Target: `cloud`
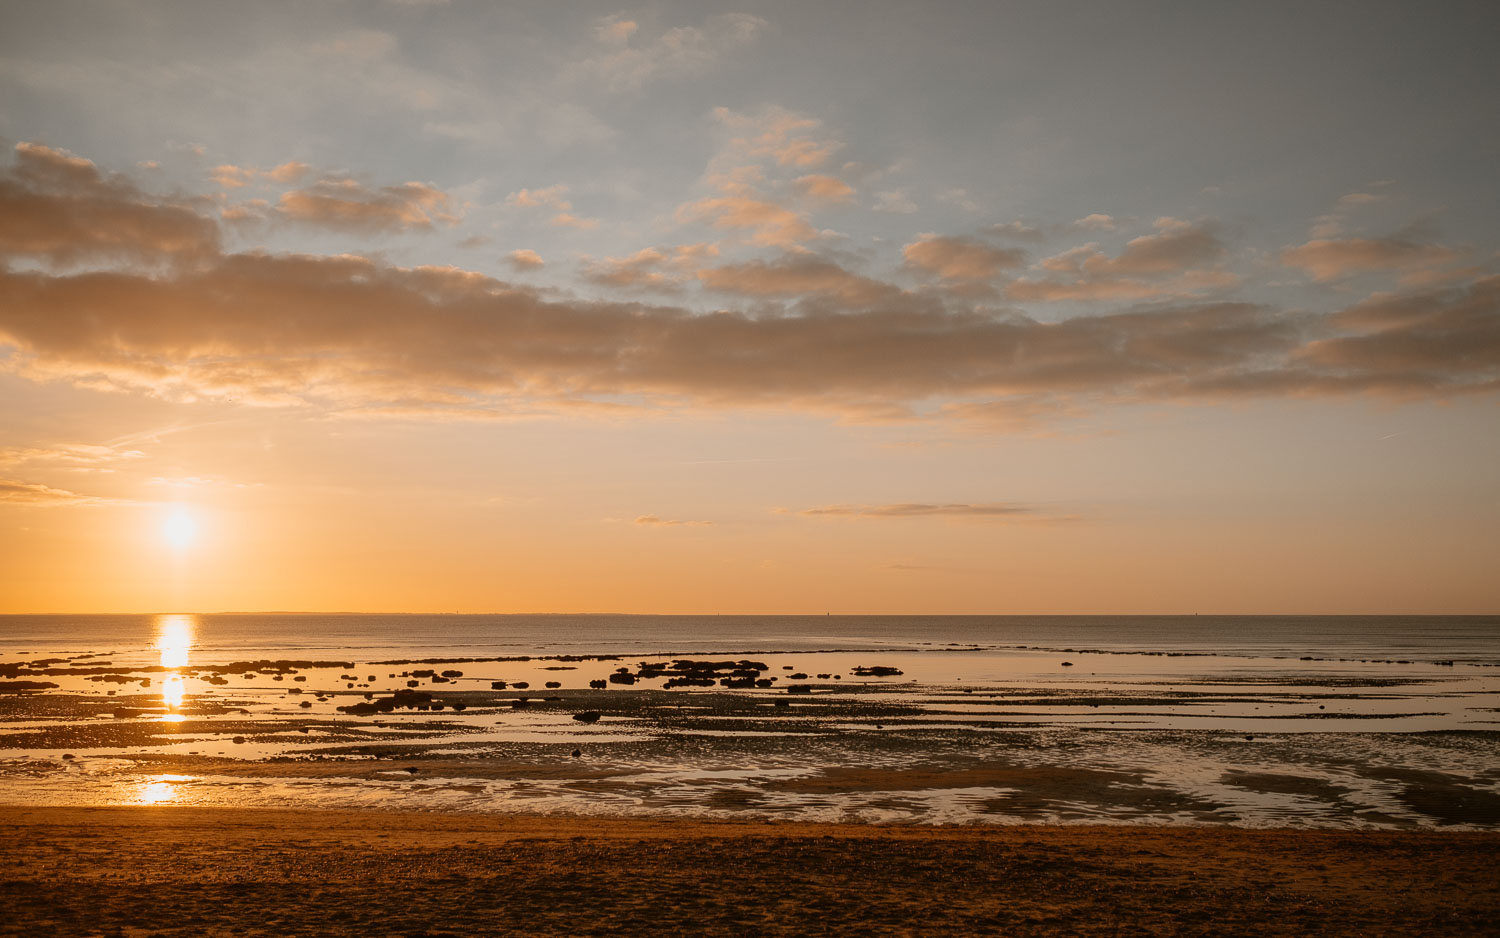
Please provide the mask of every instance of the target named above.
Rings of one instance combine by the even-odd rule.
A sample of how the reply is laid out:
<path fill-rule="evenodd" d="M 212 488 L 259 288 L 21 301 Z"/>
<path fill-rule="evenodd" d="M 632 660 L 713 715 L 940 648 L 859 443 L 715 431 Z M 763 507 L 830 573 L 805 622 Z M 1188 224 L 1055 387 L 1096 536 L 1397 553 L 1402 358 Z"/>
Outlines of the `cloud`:
<path fill-rule="evenodd" d="M 586 261 L 582 270 L 582 277 L 589 282 L 618 289 L 645 290 L 672 293 L 681 291 L 681 277 L 665 269 L 671 259 L 666 254 L 655 248 L 645 248 L 628 257 L 622 258 L 606 258 L 601 261 Z"/>
<path fill-rule="evenodd" d="M 1099 213 L 1094 213 L 1072 221 L 1067 227 L 1071 230 L 1078 231 L 1112 231 L 1117 227 L 1115 219 L 1110 215 Z"/>
<path fill-rule="evenodd" d="M 904 191 L 897 190 L 875 192 L 875 203 L 872 207 L 872 211 L 895 214 L 911 214 L 918 211 L 918 207 Z"/>
<path fill-rule="evenodd" d="M 702 269 L 696 274 L 706 288 L 719 292 L 751 297 L 805 297 L 811 295 L 823 295 L 837 298 L 848 306 L 867 307 L 902 295 L 902 291 L 892 285 L 854 274 L 827 260 L 805 255 L 791 255 L 772 262 L 756 261 Z"/>
<path fill-rule="evenodd" d="M 295 161 L 290 161 L 279 165 L 265 173 L 266 177 L 277 183 L 288 184 L 294 184 L 302 179 L 310 169 L 308 164 Z"/>
<path fill-rule="evenodd" d="M 114 259 L 155 262 L 189 258 L 218 250 L 219 234 L 212 221 L 196 212 L 197 203 L 148 195 L 118 175 L 104 176 L 91 161 L 32 142 L 15 145 L 15 162 L 0 173 L 0 253 L 35 258 L 55 264 Z"/>
<path fill-rule="evenodd" d="M 752 114 L 737 112 L 720 106 L 713 111 L 714 119 L 731 131 L 731 137 L 717 158 L 718 162 L 733 165 L 746 160 L 765 161 L 779 167 L 803 170 L 820 166 L 842 147 L 841 142 L 822 133 L 822 121 L 781 107 L 768 107 Z"/>
<path fill-rule="evenodd" d="M 1240 284 L 1240 277 L 1218 267 L 1228 253 L 1213 225 L 1163 217 L 1153 223 L 1157 233 L 1129 239 L 1120 254 L 1112 256 L 1101 250 L 1097 241 L 1078 246 L 1040 260 L 1036 266 L 1046 275 L 1017 279 L 1007 287 L 1006 296 L 1015 301 L 1108 300 L 1125 301 L 1191 296 L 1208 291 L 1227 289 Z"/>
<path fill-rule="evenodd" d="M 545 208 L 555 212 L 550 223 L 556 227 L 569 227 L 584 230 L 598 228 L 599 219 L 578 216 L 572 213 L 573 203 L 566 197 L 570 188 L 564 184 L 555 184 L 541 189 L 522 189 L 512 193 L 504 200 L 507 206 L 523 208 Z"/>
<path fill-rule="evenodd" d="M 1500 387 L 1500 276 L 1488 276 L 1464 287 L 1427 291 L 1408 295 L 1377 294 L 1338 313 L 1332 323 L 1354 333 L 1313 341 L 1297 351 L 1297 359 L 1324 371 L 1332 371 L 1347 380 L 1405 377 L 1412 385 L 1440 390 L 1458 383 L 1453 380 L 1463 373 L 1491 387 Z"/>
<path fill-rule="evenodd" d="M 678 220 L 685 222 L 705 222 L 718 229 L 743 230 L 750 232 L 750 243 L 783 248 L 791 248 L 816 237 L 818 233 L 801 214 L 769 201 L 741 195 L 729 195 L 702 199 L 680 207 L 677 212 Z"/>
<path fill-rule="evenodd" d="M 1020 249 L 997 248 L 975 239 L 928 234 L 902 248 L 907 267 L 951 281 L 988 281 L 1000 275 L 1003 271 L 1021 266 L 1025 263 L 1026 253 Z"/>
<path fill-rule="evenodd" d="M 39 484 L 6 479 L 0 479 L 0 504 L 45 507 L 85 503 L 94 500 L 89 497 Z"/>
<path fill-rule="evenodd" d="M 714 526 L 716 522 L 700 520 L 690 520 L 664 519 L 655 515 L 643 515 L 635 518 L 633 523 L 639 526 L 658 527 L 697 526 Z"/>
<path fill-rule="evenodd" d="M 1360 207 L 1384 201 L 1387 196 L 1363 192 L 1355 192 L 1344 195 L 1336 201 L 1334 209 L 1329 213 L 1318 217 L 1311 228 L 1309 234 L 1311 238 L 1318 239 L 1336 238 L 1343 233 L 1347 216 Z"/>
<path fill-rule="evenodd" d="M 799 516 L 891 520 L 937 517 L 1000 521 L 1012 521 L 1025 518 L 1032 519 L 1039 517 L 1037 509 L 1027 506 L 1004 503 L 893 503 L 889 504 L 837 504 L 804 509 L 797 512 Z"/>
<path fill-rule="evenodd" d="M 191 263 L 176 263 L 181 244 L 151 224 L 63 225 L 97 201 L 129 218 L 182 220 L 180 204 L 102 177 L 92 163 L 47 151 L 31 177 L 12 166 L 0 182 L 30 201 L 26 214 L 0 216 L 0 369 L 31 379 L 65 381 L 81 387 L 138 391 L 174 400 L 228 398 L 263 407 L 313 404 L 376 414 L 645 413 L 666 408 L 776 407 L 863 420 L 950 419 L 998 424 L 1045 420 L 1115 403 L 1248 396 L 1387 394 L 1434 397 L 1495 390 L 1500 379 L 1500 286 L 1492 275 L 1438 289 L 1374 296 L 1332 315 L 1287 312 L 1251 303 L 1184 301 L 1041 321 L 1012 310 L 962 302 L 950 291 L 913 293 L 849 271 L 829 259 L 801 254 L 704 268 L 713 245 L 656 248 L 618 261 L 645 271 L 694 273 L 706 289 L 758 299 L 749 310 L 705 312 L 686 306 L 583 299 L 558 290 L 537 290 L 452 266 L 402 267 L 368 257 L 222 252 L 212 223 L 187 211 L 198 252 Z M 1096 271 L 1162 271 L 1219 253 L 1177 225 L 1161 225 L 1153 239 L 1110 257 L 1092 247 L 1054 272 L 1077 283 L 1165 283 L 1222 273 L 1213 268 L 1089 281 Z M 1012 257 L 980 242 L 930 237 L 915 257 L 934 273 L 962 279 L 1003 272 Z M 37 265 L 29 259 L 82 256 L 121 262 L 78 269 Z"/>
<path fill-rule="evenodd" d="M 754 42 L 769 26 L 765 20 L 744 13 L 729 13 L 708 18 L 701 27 L 684 26 L 670 28 L 651 42 L 638 46 L 630 45 L 639 33 L 639 24 L 618 14 L 595 21 L 595 35 L 604 50 L 584 60 L 572 69 L 573 73 L 598 82 L 614 93 L 636 91 L 657 79 L 689 76 L 703 72 L 731 52 Z"/>
<path fill-rule="evenodd" d="M 146 454 L 139 450 L 96 444 L 55 444 L 50 446 L 0 448 L 0 465 L 17 465 L 21 464 L 42 465 L 82 471 L 92 471 L 111 463 L 144 458 Z"/>
<path fill-rule="evenodd" d="M 572 209 L 572 204 L 566 197 L 570 187 L 564 184 L 556 184 L 540 189 L 521 189 L 508 195 L 505 201 L 506 206 L 530 207 L 545 207 L 560 211 L 566 211 Z"/>
<path fill-rule="evenodd" d="M 268 180 L 280 184 L 294 184 L 302 179 L 311 168 L 307 163 L 291 161 L 279 165 L 270 170 L 263 170 L 226 164 L 215 167 L 210 173 L 210 177 L 224 189 L 237 189 Z"/>
<path fill-rule="evenodd" d="M 986 232 L 993 235 L 1027 241 L 1042 241 L 1045 237 L 1045 233 L 1040 227 L 1029 225 L 1017 220 L 1006 223 L 997 223 L 984 228 Z"/>
<path fill-rule="evenodd" d="M 329 177 L 321 180 L 309 187 L 284 193 L 277 204 L 277 212 L 286 219 L 336 230 L 364 234 L 429 229 L 437 222 L 451 225 L 457 222 L 461 214 L 442 191 L 425 183 L 413 182 L 372 189 L 353 179 Z"/>
<path fill-rule="evenodd" d="M 582 230 L 591 230 L 597 228 L 600 223 L 598 218 L 582 217 L 566 212 L 561 212 L 553 216 L 550 223 L 555 227 L 564 227 Z"/>
<path fill-rule="evenodd" d="M 231 165 L 220 165 L 211 171 L 210 177 L 223 188 L 241 188 L 253 183 L 256 175 L 254 171 Z"/>
<path fill-rule="evenodd" d="M 806 198 L 829 204 L 848 204 L 854 200 L 855 190 L 851 186 L 839 179 L 827 175 L 809 174 L 798 178 L 795 183 L 798 192 Z"/>
<path fill-rule="evenodd" d="M 534 270 L 543 267 L 545 262 L 538 253 L 530 249 L 517 249 L 507 255 L 506 260 L 513 269 L 520 271 Z"/>
<path fill-rule="evenodd" d="M 1304 270 L 1316 281 L 1329 282 L 1362 273 L 1405 273 L 1455 262 L 1464 256 L 1463 252 L 1440 245 L 1421 243 L 1401 237 L 1382 238 L 1319 238 L 1282 252 L 1280 258 L 1283 264 Z"/>

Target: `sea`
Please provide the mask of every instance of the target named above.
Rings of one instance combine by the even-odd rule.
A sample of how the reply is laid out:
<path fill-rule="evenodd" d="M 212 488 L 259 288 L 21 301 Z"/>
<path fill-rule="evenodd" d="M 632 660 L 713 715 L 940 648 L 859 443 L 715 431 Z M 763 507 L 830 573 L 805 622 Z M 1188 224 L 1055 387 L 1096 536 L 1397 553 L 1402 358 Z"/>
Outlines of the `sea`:
<path fill-rule="evenodd" d="M 28 805 L 203 805 L 916 824 L 1122 824 L 1361 828 L 1500 828 L 1500 616 L 779 616 L 163 614 L 0 616 L 0 803 Z"/>

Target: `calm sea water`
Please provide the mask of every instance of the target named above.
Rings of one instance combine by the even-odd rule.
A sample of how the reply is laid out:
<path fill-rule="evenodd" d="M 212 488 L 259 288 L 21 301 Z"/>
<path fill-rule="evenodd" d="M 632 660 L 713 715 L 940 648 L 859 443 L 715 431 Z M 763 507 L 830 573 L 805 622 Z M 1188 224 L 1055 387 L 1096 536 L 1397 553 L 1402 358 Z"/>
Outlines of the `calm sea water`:
<path fill-rule="evenodd" d="M 835 649 L 926 648 L 975 645 L 985 648 L 1097 649 L 1118 652 L 1373 659 L 1446 660 L 1500 665 L 1500 616 L 1433 617 L 1427 616 L 706 616 L 211 614 L 195 616 L 194 663 L 212 664 L 258 657 L 477 657 L 519 654 L 597 653 L 630 654 Z M 51 615 L 47 616 L 0 616 L 0 656 L 110 651 L 129 656 L 151 657 L 162 617 L 151 615 Z"/>

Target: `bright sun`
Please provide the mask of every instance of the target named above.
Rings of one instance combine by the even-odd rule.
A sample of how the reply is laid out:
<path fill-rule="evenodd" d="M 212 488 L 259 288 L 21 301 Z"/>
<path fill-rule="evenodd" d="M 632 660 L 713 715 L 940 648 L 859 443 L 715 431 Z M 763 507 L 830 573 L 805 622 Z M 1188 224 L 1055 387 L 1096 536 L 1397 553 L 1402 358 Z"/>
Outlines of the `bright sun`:
<path fill-rule="evenodd" d="M 185 508 L 179 506 L 172 509 L 163 526 L 163 534 L 168 544 L 174 549 L 181 550 L 190 546 L 195 539 L 197 531 L 197 525 L 190 512 Z"/>

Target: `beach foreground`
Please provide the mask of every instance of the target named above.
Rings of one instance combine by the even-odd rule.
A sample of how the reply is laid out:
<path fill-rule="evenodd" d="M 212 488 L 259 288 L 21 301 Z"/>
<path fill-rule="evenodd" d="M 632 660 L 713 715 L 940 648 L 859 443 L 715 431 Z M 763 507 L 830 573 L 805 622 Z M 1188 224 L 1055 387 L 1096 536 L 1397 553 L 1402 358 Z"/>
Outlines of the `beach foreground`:
<path fill-rule="evenodd" d="M 1500 916 L 1500 834 L 1488 832 L 1311 831 L 1132 827 L 915 827 L 227 809 L 147 805 L 116 808 L 1 807 L 4 934 L 148 935 L 817 934 L 1050 934 L 1491 935 Z"/>

